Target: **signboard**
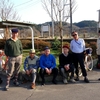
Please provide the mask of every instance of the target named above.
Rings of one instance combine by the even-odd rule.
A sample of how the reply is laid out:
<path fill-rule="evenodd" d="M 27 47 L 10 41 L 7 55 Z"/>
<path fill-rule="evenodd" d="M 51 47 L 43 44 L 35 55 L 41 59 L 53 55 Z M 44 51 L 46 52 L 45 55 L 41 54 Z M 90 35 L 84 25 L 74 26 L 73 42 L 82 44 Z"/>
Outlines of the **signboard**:
<path fill-rule="evenodd" d="M 49 26 L 42 26 L 42 31 L 44 32 L 48 32 L 49 30 Z"/>

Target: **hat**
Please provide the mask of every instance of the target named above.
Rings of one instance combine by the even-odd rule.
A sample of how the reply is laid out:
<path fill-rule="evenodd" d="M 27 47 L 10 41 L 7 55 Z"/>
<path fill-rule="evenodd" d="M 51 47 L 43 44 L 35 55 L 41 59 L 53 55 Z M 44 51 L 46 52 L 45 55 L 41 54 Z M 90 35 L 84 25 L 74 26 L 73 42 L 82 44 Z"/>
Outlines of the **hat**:
<path fill-rule="evenodd" d="M 29 53 L 35 53 L 35 49 L 31 49 Z"/>
<path fill-rule="evenodd" d="M 48 46 L 43 49 L 45 50 L 50 49 Z"/>
<path fill-rule="evenodd" d="M 12 33 L 17 33 L 18 31 L 18 29 L 12 29 L 12 31 L 11 29 Z"/>
<path fill-rule="evenodd" d="M 68 45 L 64 45 L 63 48 L 65 48 L 69 49 L 69 46 Z"/>

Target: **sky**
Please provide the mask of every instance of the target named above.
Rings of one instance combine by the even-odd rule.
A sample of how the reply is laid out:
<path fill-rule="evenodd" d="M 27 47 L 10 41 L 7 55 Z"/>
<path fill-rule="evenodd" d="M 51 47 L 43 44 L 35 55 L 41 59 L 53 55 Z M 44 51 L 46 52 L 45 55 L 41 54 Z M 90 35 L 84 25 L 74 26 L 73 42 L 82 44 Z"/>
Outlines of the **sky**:
<path fill-rule="evenodd" d="M 13 4 L 14 2 L 14 8 L 18 13 L 21 18 L 21 21 L 27 22 L 31 22 L 37 24 L 45 23 L 46 22 L 51 21 L 51 19 L 47 13 L 44 9 L 41 3 L 41 0 L 11 0 L 12 2 Z M 79 22 L 85 20 L 93 20 L 98 21 L 98 11 L 100 8 L 100 0 L 76 0 L 77 8 L 75 12 L 74 12 L 72 16 L 72 20 L 73 24 L 75 22 Z"/>

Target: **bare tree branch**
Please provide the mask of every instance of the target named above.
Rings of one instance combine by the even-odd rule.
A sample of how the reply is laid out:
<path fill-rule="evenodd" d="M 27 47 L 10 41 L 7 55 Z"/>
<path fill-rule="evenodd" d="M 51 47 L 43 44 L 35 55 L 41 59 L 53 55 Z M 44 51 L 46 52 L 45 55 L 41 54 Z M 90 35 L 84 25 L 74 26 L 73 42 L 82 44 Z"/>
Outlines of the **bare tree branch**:
<path fill-rule="evenodd" d="M 0 13 L 1 11 L 0 16 L 1 20 L 20 20 L 20 18 L 17 13 L 14 9 L 14 4 L 9 1 L 11 0 L 0 0 Z"/>

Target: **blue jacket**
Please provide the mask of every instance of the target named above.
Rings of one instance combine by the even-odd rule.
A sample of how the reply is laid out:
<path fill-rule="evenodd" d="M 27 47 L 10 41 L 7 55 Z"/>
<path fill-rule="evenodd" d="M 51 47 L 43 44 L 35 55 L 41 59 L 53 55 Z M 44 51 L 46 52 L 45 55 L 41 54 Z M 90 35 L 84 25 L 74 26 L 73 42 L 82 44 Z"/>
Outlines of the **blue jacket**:
<path fill-rule="evenodd" d="M 51 54 L 50 53 L 47 57 L 44 53 L 42 56 L 41 54 L 40 61 L 40 68 L 44 68 L 42 69 L 49 68 L 50 69 L 51 68 L 52 69 L 56 67 L 56 61 L 55 57 Z"/>

